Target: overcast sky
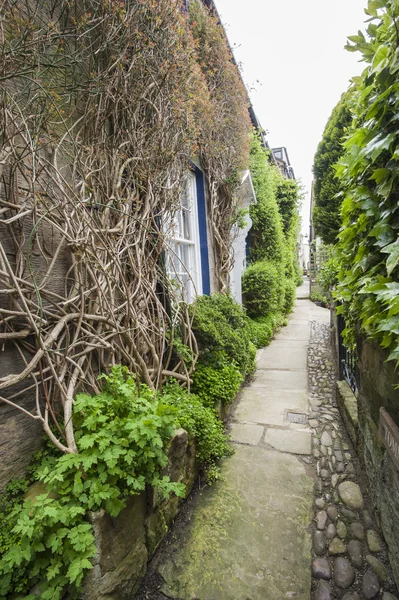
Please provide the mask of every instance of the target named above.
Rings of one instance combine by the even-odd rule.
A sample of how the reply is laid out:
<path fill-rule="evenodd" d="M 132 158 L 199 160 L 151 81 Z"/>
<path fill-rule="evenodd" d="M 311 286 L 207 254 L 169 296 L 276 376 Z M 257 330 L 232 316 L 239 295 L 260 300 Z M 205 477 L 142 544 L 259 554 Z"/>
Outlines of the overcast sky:
<path fill-rule="evenodd" d="M 350 78 L 361 73 L 365 65 L 358 62 L 360 57 L 357 53 L 350 53 L 344 49 L 348 35 L 355 35 L 359 29 L 364 29 L 366 0 L 244 0 L 214 0 L 238 62 L 242 63 L 244 81 L 247 85 L 255 111 L 264 129 L 268 131 L 267 139 L 272 147 L 286 146 L 297 179 L 301 179 L 307 192 L 307 198 L 302 211 L 302 231 L 308 232 L 310 194 L 313 158 L 326 123 L 341 95 L 348 87 Z"/>

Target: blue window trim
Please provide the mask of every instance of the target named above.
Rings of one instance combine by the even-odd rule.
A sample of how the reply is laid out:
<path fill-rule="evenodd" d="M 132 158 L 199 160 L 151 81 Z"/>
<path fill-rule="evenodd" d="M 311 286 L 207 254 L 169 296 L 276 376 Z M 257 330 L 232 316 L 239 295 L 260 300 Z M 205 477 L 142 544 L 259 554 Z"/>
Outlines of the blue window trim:
<path fill-rule="evenodd" d="M 202 274 L 202 293 L 205 295 L 210 295 L 210 274 L 209 261 L 208 246 L 207 221 L 205 191 L 205 185 L 203 172 L 194 163 L 190 163 L 196 178 L 197 198 L 198 220 L 200 247 L 201 268 Z"/>

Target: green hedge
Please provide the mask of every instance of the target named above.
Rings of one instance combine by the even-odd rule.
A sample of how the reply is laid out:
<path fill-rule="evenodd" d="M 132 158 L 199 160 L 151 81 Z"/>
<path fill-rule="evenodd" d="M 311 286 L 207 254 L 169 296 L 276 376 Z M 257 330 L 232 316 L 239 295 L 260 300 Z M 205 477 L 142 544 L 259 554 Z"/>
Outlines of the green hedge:
<path fill-rule="evenodd" d="M 272 313 L 264 317 L 250 319 L 248 326 L 252 342 L 256 348 L 261 348 L 269 345 L 275 332 L 278 328 L 286 323 L 286 319 L 279 313 Z"/>
<path fill-rule="evenodd" d="M 243 377 L 236 363 L 230 360 L 228 356 L 223 352 L 211 354 L 197 363 L 196 369 L 193 375 L 193 391 L 203 402 L 205 406 L 213 407 L 218 406 L 220 402 L 223 405 L 229 404 L 235 397 L 243 381 Z"/>
<path fill-rule="evenodd" d="M 242 286 L 244 298 L 244 302 L 249 316 L 254 317 L 260 317 L 265 316 L 270 313 L 280 312 L 284 309 L 285 301 L 284 277 L 280 269 L 273 263 L 266 261 L 254 263 L 247 268 L 242 279 Z"/>
<path fill-rule="evenodd" d="M 192 329 L 197 341 L 200 354 L 199 365 L 209 353 L 218 353 L 223 352 L 237 365 L 239 370 L 244 377 L 251 373 L 254 367 L 250 349 L 250 339 L 248 329 L 248 318 L 244 309 L 228 294 L 213 294 L 212 296 L 200 296 L 194 305 L 190 307 L 193 317 Z"/>

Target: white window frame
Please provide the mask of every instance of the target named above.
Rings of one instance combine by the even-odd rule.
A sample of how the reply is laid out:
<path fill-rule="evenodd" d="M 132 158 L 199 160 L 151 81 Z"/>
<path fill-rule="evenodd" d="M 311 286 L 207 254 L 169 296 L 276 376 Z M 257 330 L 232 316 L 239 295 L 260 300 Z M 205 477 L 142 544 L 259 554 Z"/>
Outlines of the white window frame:
<path fill-rule="evenodd" d="M 196 175 L 190 170 L 185 177 L 183 188 L 180 198 L 180 207 L 167 222 L 169 243 L 166 259 L 166 267 L 167 275 L 173 283 L 182 300 L 188 303 L 192 303 L 196 297 L 202 294 L 202 276 L 199 229 Z"/>

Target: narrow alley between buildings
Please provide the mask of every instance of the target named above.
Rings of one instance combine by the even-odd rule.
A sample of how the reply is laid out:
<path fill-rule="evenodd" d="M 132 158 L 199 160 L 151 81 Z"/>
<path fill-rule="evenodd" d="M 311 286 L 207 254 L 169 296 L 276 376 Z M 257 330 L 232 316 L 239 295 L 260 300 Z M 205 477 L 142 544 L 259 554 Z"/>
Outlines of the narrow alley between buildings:
<path fill-rule="evenodd" d="M 269 346 L 259 351 L 256 372 L 250 384 L 243 388 L 231 412 L 230 431 L 235 454 L 223 463 L 221 480 L 213 486 L 201 489 L 192 495 L 152 562 L 137 599 L 160 600 L 166 598 L 186 600 L 280 600 L 292 598 L 298 600 L 359 600 L 375 598 L 395 600 L 395 589 L 385 546 L 379 534 L 357 457 L 339 413 L 335 398 L 336 376 L 330 345 L 329 310 L 317 306 L 308 299 L 308 282 L 298 288 L 296 305 L 287 326 L 282 329 Z"/>

